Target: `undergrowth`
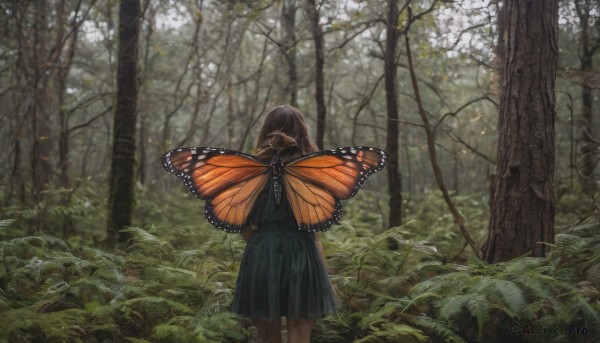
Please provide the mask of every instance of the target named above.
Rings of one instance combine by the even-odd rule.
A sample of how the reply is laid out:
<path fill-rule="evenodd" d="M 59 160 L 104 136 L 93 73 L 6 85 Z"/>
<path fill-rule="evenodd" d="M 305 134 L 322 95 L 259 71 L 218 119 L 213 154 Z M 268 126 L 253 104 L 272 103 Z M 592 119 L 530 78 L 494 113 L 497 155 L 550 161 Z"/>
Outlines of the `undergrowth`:
<path fill-rule="evenodd" d="M 83 192 L 71 204 L 57 209 L 45 203 L 39 206 L 53 225 L 31 230 L 35 209 L 5 207 L 0 225 L 0 341 L 19 342 L 248 342 L 251 322 L 229 312 L 235 280 L 245 243 L 238 235 L 229 235 L 209 227 L 202 218 L 201 203 L 181 199 L 178 195 L 163 198 L 140 187 L 142 201 L 137 209 L 142 227 L 127 228 L 135 238 L 125 250 L 106 249 L 97 243 L 101 214 L 93 211 L 92 196 Z M 374 214 L 380 200 L 373 195 L 369 210 L 353 210 L 361 207 L 359 202 L 352 203 L 342 223 L 321 236 L 327 256 L 327 263 L 340 303 L 337 314 L 318 321 L 312 338 L 314 342 L 592 342 L 599 337 L 600 286 L 600 226 L 596 220 L 589 219 L 561 229 L 547 258 L 523 257 L 512 261 L 490 265 L 471 257 L 453 231 L 451 219 L 445 215 L 441 200 L 431 197 L 426 207 L 413 207 L 408 212 L 413 219 L 400 227 L 383 231 L 383 213 Z M 480 228 L 486 215 L 485 200 L 458 199 L 467 210 L 473 227 Z M 63 231 L 58 223 L 69 223 L 69 230 Z"/>
<path fill-rule="evenodd" d="M 161 233 L 174 228 L 152 228 L 148 230 L 130 227 L 135 242 L 128 250 L 111 253 L 90 247 L 72 249 L 61 239 L 51 236 L 29 236 L 3 240 L 0 245 L 3 263 L 0 268 L 0 341 L 25 342 L 203 342 L 244 341 L 247 335 L 245 327 L 236 316 L 228 312 L 230 305 L 239 256 L 232 257 L 230 253 L 241 254 L 242 245 L 230 236 L 218 235 L 204 239 L 196 250 L 175 250 L 169 242 L 159 237 Z"/>

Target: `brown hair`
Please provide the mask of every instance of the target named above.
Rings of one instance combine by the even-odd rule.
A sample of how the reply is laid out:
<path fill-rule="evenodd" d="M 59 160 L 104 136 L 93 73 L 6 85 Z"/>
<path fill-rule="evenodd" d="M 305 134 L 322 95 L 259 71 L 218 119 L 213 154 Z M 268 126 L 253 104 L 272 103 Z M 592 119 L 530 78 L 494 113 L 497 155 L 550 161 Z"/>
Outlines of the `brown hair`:
<path fill-rule="evenodd" d="M 258 136 L 256 152 L 256 156 L 263 159 L 269 159 L 279 151 L 284 159 L 313 152 L 318 150 L 317 146 L 311 141 L 302 113 L 297 109 L 291 106 L 277 106 L 268 113 Z"/>

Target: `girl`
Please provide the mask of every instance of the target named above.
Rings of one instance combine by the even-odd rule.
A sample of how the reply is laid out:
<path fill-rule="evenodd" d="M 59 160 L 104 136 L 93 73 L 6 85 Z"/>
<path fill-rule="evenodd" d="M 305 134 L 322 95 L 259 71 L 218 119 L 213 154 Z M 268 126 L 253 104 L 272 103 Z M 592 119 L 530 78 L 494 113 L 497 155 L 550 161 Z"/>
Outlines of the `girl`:
<path fill-rule="evenodd" d="M 325 265 L 320 244 L 313 233 L 298 230 L 287 197 L 282 194 L 280 206 L 276 205 L 273 187 L 273 182 L 269 181 L 264 191 L 259 197 L 253 210 L 251 221 L 252 225 L 242 228 L 241 234 L 248 243 L 241 264 L 232 306 L 233 312 L 251 317 L 254 321 L 257 328 L 259 342 L 281 343 L 281 316 L 287 317 L 287 337 L 289 343 L 309 342 L 315 319 L 333 313 L 335 309 L 335 300 L 333 291 Z M 277 152 L 285 160 L 316 151 L 317 147 L 310 139 L 307 127 L 299 110 L 290 106 L 277 106 L 268 113 L 258 138 L 256 156 L 268 163 Z"/>

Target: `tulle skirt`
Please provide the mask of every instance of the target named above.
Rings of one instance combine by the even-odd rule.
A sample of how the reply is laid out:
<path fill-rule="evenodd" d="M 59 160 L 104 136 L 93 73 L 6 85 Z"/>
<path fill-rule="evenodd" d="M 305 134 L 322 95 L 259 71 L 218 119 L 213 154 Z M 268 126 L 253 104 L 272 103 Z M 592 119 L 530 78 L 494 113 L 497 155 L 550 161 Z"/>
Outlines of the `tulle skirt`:
<path fill-rule="evenodd" d="M 318 318 L 334 312 L 338 301 L 335 297 L 326 268 L 317 248 L 313 234 L 286 227 L 257 230 L 248 243 L 241 264 L 234 296 L 232 307 L 233 312 L 257 319 L 275 320 L 283 316 L 291 319 L 306 318 Z"/>

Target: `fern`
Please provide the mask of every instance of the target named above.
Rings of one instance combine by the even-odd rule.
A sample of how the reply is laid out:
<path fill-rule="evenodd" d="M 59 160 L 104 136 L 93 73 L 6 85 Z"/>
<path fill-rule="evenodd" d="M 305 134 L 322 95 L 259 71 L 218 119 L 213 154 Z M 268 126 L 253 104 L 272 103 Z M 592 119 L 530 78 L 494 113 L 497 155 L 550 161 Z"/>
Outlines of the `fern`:
<path fill-rule="evenodd" d="M 457 315 L 468 303 L 478 296 L 477 294 L 467 294 L 465 295 L 457 295 L 447 298 L 443 300 L 438 303 L 439 310 L 438 312 L 440 317 L 444 319 L 450 319 L 450 317 Z"/>
<path fill-rule="evenodd" d="M 225 341 L 232 342 L 241 342 L 247 339 L 247 331 L 240 325 L 239 318 L 235 315 L 228 312 L 222 312 L 209 316 L 201 316 L 195 317 L 192 323 L 194 326 L 194 332 L 201 343 L 202 342 L 221 342 Z"/>
<path fill-rule="evenodd" d="M 0 328 L 0 342 L 9 339 L 27 341 L 78 341 L 94 339 L 99 341 L 114 340 L 120 341 L 169 340 L 167 332 L 178 334 L 170 338 L 191 337 L 191 341 L 243 341 L 246 337 L 246 331 L 240 327 L 237 316 L 223 313 L 230 308 L 232 294 L 231 290 L 233 278 L 228 276 L 226 283 L 216 280 L 211 282 L 205 273 L 200 274 L 184 265 L 174 265 L 179 255 L 172 249 L 170 243 L 158 235 L 161 231 L 153 227 L 154 233 L 138 228 L 130 229 L 139 240 L 131 249 L 131 253 L 125 257 L 97 249 L 86 247 L 73 251 L 61 240 L 51 236 L 35 236 L 14 238 L 0 242 L 6 260 L 1 269 L 0 279 L 6 286 L 0 287 L 0 319 L 4 323 Z M 221 252 L 209 251 L 211 258 L 215 260 L 213 264 L 201 262 L 208 272 L 221 271 L 221 277 L 227 273 L 235 276 L 238 266 L 231 258 L 232 248 L 238 253 L 241 249 L 236 240 L 208 240 Z M 188 324 L 183 326 L 170 321 L 174 318 L 188 318 Z M 193 313 L 205 313 L 199 321 Z M 29 256 L 33 253 L 33 257 L 25 259 L 19 258 Z M 222 329 L 225 322 L 228 328 Z M 218 320 L 224 321 L 216 326 Z M 226 255 L 219 257 L 218 252 Z M 214 322 L 210 318 L 217 316 Z M 64 328 L 60 332 L 55 328 Z"/>
<path fill-rule="evenodd" d="M 128 307 L 134 309 L 140 309 L 148 311 L 148 313 L 152 313 L 156 314 L 156 312 L 167 311 L 183 314 L 192 312 L 190 308 L 185 305 L 178 302 L 167 299 L 160 297 L 147 296 L 143 297 L 129 299 L 118 305 L 118 306 L 123 307 Z"/>
<path fill-rule="evenodd" d="M 3 342 L 9 340 L 14 341 L 76 341 L 81 336 L 86 320 L 86 316 L 85 311 L 78 309 L 69 309 L 58 312 L 41 313 L 32 311 L 28 309 L 19 309 L 0 314 L 0 319 L 3 324 L 0 330 L 0 338 Z"/>
<path fill-rule="evenodd" d="M 177 325 L 163 324 L 159 324 L 153 328 L 152 337 L 154 342 L 177 343 L 189 343 L 200 342 L 196 337 L 185 328 Z"/>
<path fill-rule="evenodd" d="M 433 331 L 436 335 L 442 338 L 445 342 L 466 343 L 466 341 L 456 332 L 452 328 L 447 325 L 447 322 L 428 317 L 423 315 L 409 317 L 411 318 L 409 320 L 420 327 Z"/>
<path fill-rule="evenodd" d="M 175 265 L 178 267 L 183 267 L 187 266 L 190 262 L 196 261 L 206 256 L 206 250 L 202 249 L 195 249 L 193 250 L 189 250 L 178 252 L 177 252 L 175 256 L 176 256 Z"/>
<path fill-rule="evenodd" d="M 477 340 L 482 341 L 483 328 L 490 318 L 487 299 L 484 295 L 477 295 L 468 301 L 466 305 L 471 315 L 476 318 L 478 327 Z"/>
<path fill-rule="evenodd" d="M 432 196 L 431 203 L 406 208 L 408 217 L 418 217 L 402 226 L 382 232 L 380 217 L 358 210 L 339 226 L 324 234 L 322 239 L 333 282 L 344 304 L 337 314 L 318 321 L 313 334 L 313 342 L 482 342 L 493 336 L 499 341 L 509 340 L 506 333 L 512 322 L 546 326 L 565 323 L 591 329 L 599 326 L 600 237 L 597 224 L 590 221 L 560 233 L 547 258 L 521 258 L 492 265 L 473 258 L 459 263 L 446 263 L 462 249 L 457 243 L 451 220 L 438 205 L 438 199 Z M 170 225 L 129 228 L 135 238 L 126 255 L 85 246 L 93 234 L 94 223 L 81 230 L 81 241 L 71 238 L 67 241 L 48 235 L 19 237 L 21 220 L 13 223 L 0 221 L 0 249 L 3 257 L 0 272 L 0 341 L 14 341 L 244 342 L 248 340 L 248 321 L 229 312 L 237 273 L 245 242 L 236 235 L 228 235 L 210 228 L 204 223 L 197 224 L 184 215 L 178 215 Z M 161 222 L 160 218 L 174 217 L 168 211 L 187 213 L 194 207 L 177 196 L 167 196 L 168 207 L 141 203 L 140 213 L 148 216 L 147 223 Z M 70 215 L 80 223 L 91 220 L 81 216 L 91 198 L 81 197 L 81 203 L 75 198 L 71 206 L 80 206 L 83 212 L 44 204 L 45 210 L 51 216 Z M 474 213 L 485 213 L 483 202 L 473 205 L 470 199 L 457 197 L 457 201 L 465 201 Z M 522 336 L 522 341 L 540 342 L 549 337 Z M 141 188 L 142 197 L 153 198 L 157 194 Z M 549 339 L 560 342 L 575 338 L 560 335 Z M 34 209 L 27 213 L 35 217 L 43 214 Z"/>
<path fill-rule="evenodd" d="M 510 281 L 504 280 L 495 280 L 493 286 L 496 291 L 500 293 L 503 301 L 508 307 L 511 311 L 515 312 L 519 312 L 526 304 L 526 300 L 520 287 L 519 287 L 514 283 Z"/>
<path fill-rule="evenodd" d="M 311 342 L 320 343 L 343 343 L 351 341 L 356 337 L 356 333 L 357 327 L 356 323 L 360 318 L 360 314 L 356 315 L 341 308 L 337 313 L 322 319 L 316 321 L 315 328 L 311 337 Z"/>
<path fill-rule="evenodd" d="M 123 232 L 127 232 L 132 234 L 134 238 L 134 244 L 130 245 L 130 250 L 140 250 L 146 253 L 156 253 L 160 255 L 166 254 L 169 249 L 169 243 L 161 239 L 147 231 L 140 228 L 135 227 L 131 227 L 122 230 Z"/>
<path fill-rule="evenodd" d="M 355 343 L 388 342 L 424 342 L 427 340 L 427 336 L 420 330 L 409 325 L 390 322 L 385 322 L 379 327 L 374 327 L 372 333 L 365 337 L 354 341 Z"/>

